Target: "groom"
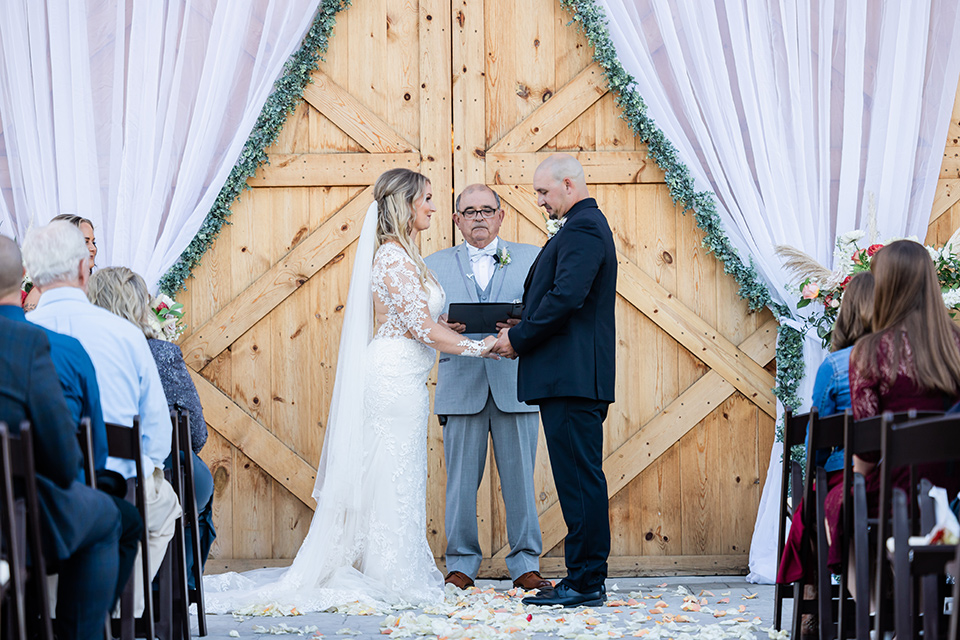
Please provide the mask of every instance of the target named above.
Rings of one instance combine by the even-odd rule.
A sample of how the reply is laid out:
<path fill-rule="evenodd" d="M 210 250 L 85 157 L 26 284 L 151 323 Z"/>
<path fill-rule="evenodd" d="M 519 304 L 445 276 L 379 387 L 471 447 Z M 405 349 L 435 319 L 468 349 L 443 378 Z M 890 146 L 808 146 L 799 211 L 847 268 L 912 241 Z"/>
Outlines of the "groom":
<path fill-rule="evenodd" d="M 547 241 L 525 280 L 523 317 L 516 326 L 502 328 L 494 350 L 509 359 L 519 356 L 518 399 L 539 406 L 557 492 L 568 533 L 565 539 L 565 559 L 568 575 L 555 587 L 523 599 L 524 604 L 575 606 L 599 606 L 605 599 L 604 583 L 610 546 L 607 487 L 602 468 L 603 422 L 614 396 L 616 330 L 614 309 L 616 293 L 617 256 L 610 227 L 594 199 L 589 196 L 581 164 L 569 154 L 553 154 L 537 168 L 532 182 L 540 205 L 561 226 L 553 237 Z"/>
<path fill-rule="evenodd" d="M 517 401 L 517 362 L 440 355 L 434 411 L 441 417 L 447 478 L 445 519 L 447 582 L 462 589 L 472 586 L 482 559 L 477 526 L 477 494 L 485 466 L 488 437 L 492 439 L 503 494 L 510 551 L 505 562 L 516 587 L 531 590 L 552 586 L 538 574 L 542 543 L 535 500 L 534 471 L 539 424 L 536 408 Z M 511 302 L 521 297 L 523 280 L 538 253 L 535 246 L 507 242 L 497 237 L 505 215 L 497 193 L 481 183 L 467 186 L 456 200 L 454 220 L 464 237 L 463 244 L 432 254 L 425 259 L 447 294 L 447 302 Z M 451 328 L 462 332 L 465 326 L 451 323 Z"/>

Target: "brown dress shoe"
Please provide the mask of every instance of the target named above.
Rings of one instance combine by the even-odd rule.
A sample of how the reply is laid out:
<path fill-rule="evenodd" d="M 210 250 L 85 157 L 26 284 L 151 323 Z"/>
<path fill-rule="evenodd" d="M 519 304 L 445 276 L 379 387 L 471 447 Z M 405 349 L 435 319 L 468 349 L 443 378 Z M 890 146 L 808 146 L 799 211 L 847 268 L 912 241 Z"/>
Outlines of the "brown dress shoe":
<path fill-rule="evenodd" d="M 445 579 L 445 584 L 452 584 L 460 589 L 467 589 L 474 586 L 474 580 L 462 572 L 454 571 L 448 574 Z"/>
<path fill-rule="evenodd" d="M 535 571 L 531 571 L 523 574 L 516 579 L 513 583 L 514 587 L 523 589 L 529 591 L 536 589 L 552 588 L 553 584 L 541 576 L 539 572 Z"/>

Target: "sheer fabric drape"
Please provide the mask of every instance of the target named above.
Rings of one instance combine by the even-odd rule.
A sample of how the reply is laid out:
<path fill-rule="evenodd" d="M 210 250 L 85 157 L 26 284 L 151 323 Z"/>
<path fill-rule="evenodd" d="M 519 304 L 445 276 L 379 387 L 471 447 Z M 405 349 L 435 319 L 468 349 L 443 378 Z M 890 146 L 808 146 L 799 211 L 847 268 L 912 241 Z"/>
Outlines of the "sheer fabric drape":
<path fill-rule="evenodd" d="M 298 48 L 313 19 L 320 0 L 172 0 L 168 2 L 144 2 L 129 0 L 6 0 L 0 3 L 0 233 L 21 238 L 31 225 L 44 224 L 58 213 L 75 213 L 91 219 L 96 227 L 100 266 L 125 265 L 141 273 L 151 287 L 176 260 L 198 230 L 231 169 L 288 57 Z"/>
<path fill-rule="evenodd" d="M 877 237 L 925 236 L 960 70 L 960 5 L 950 0 L 914 0 L 910 2 L 846 0 L 703 0 L 597 0 L 607 13 L 609 31 L 621 65 L 632 75 L 652 117 L 689 168 L 698 191 L 713 191 L 724 229 L 744 261 L 752 261 L 777 302 L 793 305 L 796 295 L 785 289 L 788 279 L 773 251 L 778 243 L 798 247 L 832 269 L 835 237 L 849 230 L 876 228 Z M 776 558 L 753 559 L 763 540 L 775 540 L 776 521 L 763 513 L 777 503 L 769 494 L 779 485 L 768 481 L 763 500 L 750 563 L 757 579 L 773 579 Z M 805 346 L 807 375 L 799 394 L 809 402 L 813 373 L 823 357 L 815 336 Z M 774 451 L 770 466 L 779 468 L 780 454 Z"/>

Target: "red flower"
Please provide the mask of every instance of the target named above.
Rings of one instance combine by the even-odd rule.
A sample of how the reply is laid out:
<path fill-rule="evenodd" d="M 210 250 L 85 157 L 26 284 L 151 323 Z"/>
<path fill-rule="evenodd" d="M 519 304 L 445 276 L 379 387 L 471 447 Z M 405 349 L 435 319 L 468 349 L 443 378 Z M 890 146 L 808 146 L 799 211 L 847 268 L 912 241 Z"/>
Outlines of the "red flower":
<path fill-rule="evenodd" d="M 852 278 L 852 276 L 847 276 L 843 281 L 840 286 L 843 291 L 846 287 Z"/>
<path fill-rule="evenodd" d="M 166 303 L 162 302 L 157 306 L 158 311 L 160 311 L 168 309 L 168 305 Z"/>
<path fill-rule="evenodd" d="M 881 249 L 885 245 L 877 243 L 879 244 L 874 244 L 868 247 L 867 252 L 867 256 L 870 257 L 874 256 L 877 251 Z"/>

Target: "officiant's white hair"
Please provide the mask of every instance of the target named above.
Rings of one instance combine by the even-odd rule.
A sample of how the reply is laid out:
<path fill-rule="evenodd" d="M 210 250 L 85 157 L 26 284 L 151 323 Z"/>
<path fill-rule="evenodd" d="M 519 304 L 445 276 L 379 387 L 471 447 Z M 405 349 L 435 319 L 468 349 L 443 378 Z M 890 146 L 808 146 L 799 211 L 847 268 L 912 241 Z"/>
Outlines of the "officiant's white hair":
<path fill-rule="evenodd" d="M 22 248 L 24 265 L 35 286 L 42 288 L 54 283 L 73 280 L 77 276 L 78 262 L 89 260 L 89 253 L 83 236 L 79 228 L 65 221 L 54 221 L 47 225 L 29 230 L 26 235 Z"/>

